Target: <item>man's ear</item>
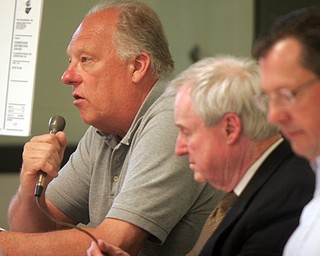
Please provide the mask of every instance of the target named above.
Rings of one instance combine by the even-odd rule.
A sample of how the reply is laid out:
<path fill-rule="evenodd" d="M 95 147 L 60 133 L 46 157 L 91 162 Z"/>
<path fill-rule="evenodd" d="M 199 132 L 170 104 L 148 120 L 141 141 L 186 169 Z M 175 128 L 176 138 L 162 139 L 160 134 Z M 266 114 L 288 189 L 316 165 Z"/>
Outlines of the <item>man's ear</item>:
<path fill-rule="evenodd" d="M 150 66 L 150 58 L 149 54 L 145 52 L 140 52 L 135 58 L 133 64 L 132 79 L 134 83 L 139 83 L 145 76 Z"/>
<path fill-rule="evenodd" d="M 225 134 L 227 139 L 227 143 L 230 144 L 234 143 L 241 135 L 242 131 L 242 123 L 241 119 L 238 114 L 232 113 L 226 113 L 223 118 L 223 122 L 225 131 Z"/>

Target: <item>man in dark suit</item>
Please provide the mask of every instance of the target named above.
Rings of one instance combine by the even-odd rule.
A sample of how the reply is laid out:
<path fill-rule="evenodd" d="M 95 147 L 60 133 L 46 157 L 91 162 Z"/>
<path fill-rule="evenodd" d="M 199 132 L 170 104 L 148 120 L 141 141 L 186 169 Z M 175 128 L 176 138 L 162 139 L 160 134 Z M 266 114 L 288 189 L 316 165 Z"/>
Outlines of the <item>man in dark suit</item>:
<path fill-rule="evenodd" d="M 299 222 L 299 218 L 302 209 L 311 198 L 314 186 L 313 181 L 313 174 L 308 167 L 308 164 L 302 159 L 297 157 L 293 154 L 287 141 L 283 141 L 266 159 L 257 171 L 227 214 L 210 239 L 202 252 L 202 255 L 250 255 L 254 256 L 263 255 L 281 255 L 286 242 L 297 226 Z M 304 176 L 304 170 L 307 170 Z"/>
<path fill-rule="evenodd" d="M 194 179 L 199 182 L 207 182 L 214 187 L 223 191 L 228 195 L 233 195 L 234 203 L 225 208 L 226 214 L 223 219 L 219 209 L 215 209 L 209 217 L 197 242 L 192 251 L 188 255 L 203 255 L 228 256 L 240 255 L 245 256 L 282 255 L 283 249 L 289 237 L 297 226 L 302 209 L 312 197 L 315 182 L 314 175 L 307 161 L 294 155 L 291 150 L 288 142 L 283 139 L 278 129 L 267 122 L 266 113 L 255 107 L 252 98 L 260 93 L 260 82 L 259 69 L 255 61 L 227 56 L 212 58 L 206 58 L 194 64 L 172 81 L 167 93 L 176 93 L 175 108 L 175 122 L 179 130 L 175 151 L 177 155 L 188 155 L 190 168 L 194 171 Z M 89 251 L 90 255 L 100 255 L 95 245 Z M 104 251 L 111 255 L 110 244 Z M 222 222 L 218 223 L 218 216 L 222 218 Z M 222 206 L 226 200 L 222 200 Z"/>
<path fill-rule="evenodd" d="M 307 161 L 298 157 L 293 154 L 287 141 L 283 140 L 277 128 L 268 124 L 266 114 L 256 108 L 252 99 L 255 95 L 259 94 L 259 70 L 255 61 L 225 56 L 214 58 L 207 58 L 191 66 L 174 80 L 171 87 L 177 91 L 175 106 L 175 121 L 179 129 L 179 133 L 176 145 L 176 154 L 189 156 L 190 167 L 194 172 L 194 178 L 200 182 L 208 182 L 213 186 L 227 193 L 234 192 L 237 198 L 202 250 L 201 255 L 229 256 L 240 255 L 281 255 L 287 240 L 297 226 L 302 209 L 312 197 L 314 186 L 314 175 Z M 195 250 L 191 251 L 188 255 L 198 255 L 200 251 Z M 215 212 L 209 217 L 214 219 L 219 215 Z"/>

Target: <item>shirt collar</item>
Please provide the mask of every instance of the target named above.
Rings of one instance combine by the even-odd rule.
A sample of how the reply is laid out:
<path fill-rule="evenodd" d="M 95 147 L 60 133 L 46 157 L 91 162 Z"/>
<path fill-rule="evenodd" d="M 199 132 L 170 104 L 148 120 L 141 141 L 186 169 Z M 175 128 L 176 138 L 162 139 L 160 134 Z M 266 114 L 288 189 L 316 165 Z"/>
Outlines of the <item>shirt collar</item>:
<path fill-rule="evenodd" d="M 234 193 L 238 196 L 240 196 L 243 191 L 246 187 L 249 182 L 257 171 L 258 169 L 265 160 L 270 154 L 283 140 L 283 138 L 281 138 L 278 140 L 268 148 L 256 162 L 252 165 L 250 167 L 246 173 L 244 175 L 240 181 L 237 185 L 234 190 Z"/>
<path fill-rule="evenodd" d="M 165 90 L 167 86 L 167 82 L 164 80 L 162 81 L 157 81 L 150 91 L 134 119 L 128 131 L 124 137 L 122 139 L 115 135 L 111 133 L 104 132 L 97 130 L 97 133 L 105 138 L 105 143 L 112 148 L 114 148 L 121 142 L 122 144 L 129 145 L 132 139 L 135 132 L 139 126 L 141 119 L 146 113 L 153 103 L 162 95 Z"/>
<path fill-rule="evenodd" d="M 123 138 L 121 142 L 127 145 L 129 145 L 137 129 L 138 128 L 142 118 L 154 103 L 163 93 L 164 92 L 167 85 L 168 84 L 163 81 L 157 81 L 150 91 L 144 102 L 140 108 L 131 126 L 126 134 Z"/>
<path fill-rule="evenodd" d="M 319 195 L 320 195 L 320 156 L 318 156 L 312 164 L 311 162 L 311 167 L 312 167 L 315 173 L 316 181 L 316 185 L 315 189 L 314 196 Z"/>
<path fill-rule="evenodd" d="M 312 168 L 315 172 L 318 170 L 320 171 L 320 156 L 319 156 L 315 158 L 315 161 L 311 161 L 310 164 Z"/>

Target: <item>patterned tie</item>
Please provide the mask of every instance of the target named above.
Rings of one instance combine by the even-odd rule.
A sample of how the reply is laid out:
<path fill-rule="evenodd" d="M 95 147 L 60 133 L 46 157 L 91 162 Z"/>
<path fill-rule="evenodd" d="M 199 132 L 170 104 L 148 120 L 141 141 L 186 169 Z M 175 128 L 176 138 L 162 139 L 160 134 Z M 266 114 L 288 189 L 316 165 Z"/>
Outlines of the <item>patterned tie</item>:
<path fill-rule="evenodd" d="M 226 214 L 231 207 L 235 200 L 236 200 L 237 196 L 234 192 L 228 192 L 224 197 L 217 205 L 213 211 L 211 212 L 206 221 L 203 227 L 199 237 L 196 243 L 193 248 L 187 255 L 188 256 L 198 256 L 204 246 Z"/>

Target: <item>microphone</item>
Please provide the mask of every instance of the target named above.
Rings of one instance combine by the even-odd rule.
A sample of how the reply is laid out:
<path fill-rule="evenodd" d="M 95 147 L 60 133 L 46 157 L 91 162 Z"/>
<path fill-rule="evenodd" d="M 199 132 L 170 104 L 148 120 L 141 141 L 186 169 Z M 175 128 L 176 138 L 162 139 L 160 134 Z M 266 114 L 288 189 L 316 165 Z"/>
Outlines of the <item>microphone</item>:
<path fill-rule="evenodd" d="M 63 117 L 58 115 L 53 115 L 49 120 L 48 126 L 49 128 L 49 132 L 50 134 L 54 134 L 58 132 L 59 131 L 63 131 L 66 123 L 64 118 Z M 40 175 L 39 176 L 38 181 L 36 184 L 34 192 L 35 197 L 40 197 L 42 193 L 44 186 L 46 175 L 46 173 L 42 171 L 40 171 Z"/>

